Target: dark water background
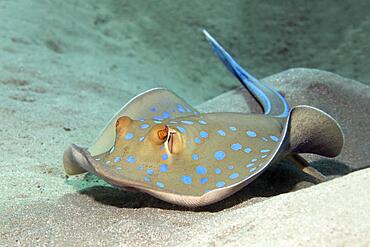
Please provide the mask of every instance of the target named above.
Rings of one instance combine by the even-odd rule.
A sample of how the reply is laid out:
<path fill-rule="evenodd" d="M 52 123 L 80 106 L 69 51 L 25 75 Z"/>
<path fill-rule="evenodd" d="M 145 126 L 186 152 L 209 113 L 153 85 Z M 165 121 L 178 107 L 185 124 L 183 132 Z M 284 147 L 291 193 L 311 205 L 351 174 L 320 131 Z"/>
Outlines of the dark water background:
<path fill-rule="evenodd" d="M 370 71 L 368 66 L 370 58 L 370 1 L 293 1 L 245 1 L 212 1 L 212 5 L 207 1 L 163 1 L 147 2 L 141 6 L 117 1 L 113 3 L 116 8 L 112 13 L 119 18 L 129 19 L 133 13 L 138 17 L 135 21 L 141 28 L 141 34 L 146 42 L 151 43 L 151 47 L 158 53 L 175 60 L 184 67 L 191 66 L 191 70 L 196 71 L 203 61 L 197 62 L 199 54 L 199 45 L 195 40 L 199 39 L 199 29 L 205 27 L 228 47 L 244 66 L 251 69 L 260 77 L 267 76 L 292 67 L 302 67 L 317 68 L 334 72 L 370 84 Z M 181 56 L 169 48 L 178 45 L 186 46 L 191 57 Z M 140 16 L 146 16 L 156 24 L 153 26 L 146 26 Z M 189 59 L 193 60 L 191 65 L 184 65 L 189 63 Z"/>
<path fill-rule="evenodd" d="M 122 21 L 121 32 L 128 29 L 125 23 L 129 22 L 139 26 L 137 30 L 142 41 L 146 43 L 159 55 L 173 61 L 191 71 L 196 71 L 204 64 L 202 60 L 209 54 L 199 51 L 199 46 L 206 48 L 196 40 L 202 39 L 199 29 L 206 28 L 219 39 L 247 68 L 251 68 L 260 77 L 267 76 L 292 67 L 302 67 L 317 68 L 334 72 L 370 84 L 370 71 L 368 66 L 370 58 L 370 1 L 366 0 L 351 1 L 347 0 L 341 1 L 277 1 L 273 0 L 263 1 L 211 1 L 166 1 L 141 1 L 141 3 L 126 1 L 108 1 L 103 5 L 108 11 L 106 18 L 107 22 L 116 18 Z M 200 79 L 201 74 L 194 73 L 195 80 Z M 183 56 L 183 49 L 187 50 L 188 56 Z M 178 51 L 174 51 L 173 47 L 181 47 Z M 97 9 L 97 17 L 100 9 Z"/>
<path fill-rule="evenodd" d="M 261 1 L 242 0 L 222 1 L 174 1 L 170 0 L 148 1 L 141 0 L 137 1 L 110 0 L 102 1 L 77 1 L 73 0 L 59 1 L 31 1 L 0 1 L 0 21 L 3 27 L 0 31 L 1 67 L 12 74 L 14 70 L 29 69 L 34 73 L 49 74 L 50 80 L 58 80 L 68 83 L 79 80 L 79 85 L 85 86 L 84 81 L 95 80 L 98 87 L 106 88 L 106 85 L 120 84 L 125 91 L 120 94 L 128 98 L 146 89 L 160 85 L 168 87 L 180 93 L 192 103 L 199 103 L 233 88 L 238 84 L 214 57 L 201 32 L 202 28 L 206 28 L 214 36 L 233 54 L 240 63 L 259 78 L 283 71 L 289 68 L 300 67 L 316 68 L 331 71 L 370 85 L 369 61 L 370 57 L 370 0 L 334 1 L 330 0 L 316 1 L 273 0 Z M 192 93 L 195 88 L 198 94 Z"/>

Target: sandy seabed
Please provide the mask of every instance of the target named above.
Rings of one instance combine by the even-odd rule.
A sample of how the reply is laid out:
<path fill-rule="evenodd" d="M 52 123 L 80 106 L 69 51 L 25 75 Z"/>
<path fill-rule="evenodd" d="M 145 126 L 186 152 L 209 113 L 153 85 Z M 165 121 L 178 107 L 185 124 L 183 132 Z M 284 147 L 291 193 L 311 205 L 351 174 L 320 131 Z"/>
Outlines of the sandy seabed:
<path fill-rule="evenodd" d="M 370 5 L 369 1 L 352 1 L 310 3 L 306 1 L 214 1 L 212 5 L 201 1 L 45 1 L 0 1 L 0 152 L 2 157 L 0 161 L 0 245 L 113 246 L 184 245 L 248 245 L 347 246 L 370 246 L 370 198 L 369 194 L 370 92 L 370 71 L 368 67 L 370 56 L 370 21 L 368 13 Z M 194 212 L 170 205 L 143 194 L 122 192 L 110 187 L 93 176 L 66 179 L 62 166 L 62 153 L 69 142 L 88 147 L 111 116 L 134 95 L 152 87 L 163 86 L 170 88 L 202 111 L 258 111 L 255 103 L 221 65 L 212 53 L 201 32 L 201 28 L 206 28 L 227 47 L 243 65 L 260 78 L 275 74 L 264 81 L 280 90 L 292 105 L 305 104 L 317 106 L 333 115 L 343 127 L 347 139 L 342 155 L 332 160 L 309 155 L 312 165 L 334 180 L 318 185 L 284 163 L 277 165 L 246 189 L 220 203 Z M 277 73 L 293 67 L 311 67 L 334 72 L 342 76 L 316 70 L 295 69 Z"/>

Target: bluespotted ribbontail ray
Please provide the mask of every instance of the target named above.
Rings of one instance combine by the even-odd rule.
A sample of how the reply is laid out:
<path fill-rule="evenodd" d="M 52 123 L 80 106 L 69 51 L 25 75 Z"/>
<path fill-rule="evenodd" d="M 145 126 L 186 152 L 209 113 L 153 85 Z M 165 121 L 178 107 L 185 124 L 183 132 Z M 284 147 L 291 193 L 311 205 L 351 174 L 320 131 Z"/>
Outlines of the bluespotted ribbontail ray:
<path fill-rule="evenodd" d="M 305 172 L 323 180 L 323 175 L 313 169 L 298 153 L 312 153 L 334 158 L 340 153 L 344 140 L 340 127 L 334 119 L 321 110 L 308 106 L 297 106 L 290 109 L 288 103 L 277 91 L 263 84 L 243 69 L 219 44 L 219 43 L 205 31 L 204 32 L 214 51 L 227 67 L 256 99 L 264 109 L 264 114 L 220 113 L 200 113 L 171 91 L 163 88 L 155 88 L 138 95 L 125 105 L 109 122 L 92 146 L 87 149 L 71 144 L 64 153 L 64 166 L 66 173 L 72 175 L 88 172 L 95 174 L 114 186 L 124 189 L 132 189 L 145 192 L 170 203 L 191 207 L 207 205 L 221 200 L 233 194 L 251 182 L 272 164 L 285 158 L 291 160 Z"/>

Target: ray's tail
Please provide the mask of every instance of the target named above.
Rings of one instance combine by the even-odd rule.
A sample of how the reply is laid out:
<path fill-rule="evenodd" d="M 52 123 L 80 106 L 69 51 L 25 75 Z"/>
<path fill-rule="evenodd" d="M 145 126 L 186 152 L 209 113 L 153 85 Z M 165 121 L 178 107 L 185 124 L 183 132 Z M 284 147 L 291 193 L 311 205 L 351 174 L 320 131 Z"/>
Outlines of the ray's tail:
<path fill-rule="evenodd" d="M 288 103 L 280 93 L 264 84 L 263 84 L 258 80 L 241 67 L 221 45 L 205 30 L 203 30 L 204 34 L 211 45 L 213 50 L 227 68 L 242 84 L 255 98 L 261 105 L 264 110 L 264 114 L 276 117 L 282 118 L 286 118 L 289 114 L 290 108 Z"/>

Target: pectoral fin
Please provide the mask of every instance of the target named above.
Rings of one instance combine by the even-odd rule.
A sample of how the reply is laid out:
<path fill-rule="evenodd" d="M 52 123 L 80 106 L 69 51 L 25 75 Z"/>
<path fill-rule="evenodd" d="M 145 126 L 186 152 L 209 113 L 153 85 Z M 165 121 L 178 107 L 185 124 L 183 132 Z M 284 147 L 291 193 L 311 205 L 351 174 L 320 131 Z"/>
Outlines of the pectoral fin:
<path fill-rule="evenodd" d="M 329 157 L 335 157 L 340 154 L 344 143 L 344 138 L 342 130 L 336 120 L 326 113 L 314 107 L 301 105 L 294 107 L 291 111 L 288 124 L 289 144 L 290 153 L 311 153 Z"/>

